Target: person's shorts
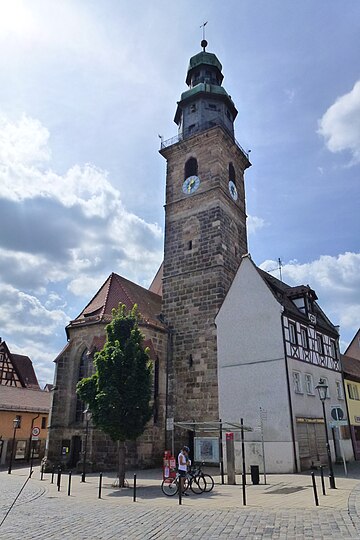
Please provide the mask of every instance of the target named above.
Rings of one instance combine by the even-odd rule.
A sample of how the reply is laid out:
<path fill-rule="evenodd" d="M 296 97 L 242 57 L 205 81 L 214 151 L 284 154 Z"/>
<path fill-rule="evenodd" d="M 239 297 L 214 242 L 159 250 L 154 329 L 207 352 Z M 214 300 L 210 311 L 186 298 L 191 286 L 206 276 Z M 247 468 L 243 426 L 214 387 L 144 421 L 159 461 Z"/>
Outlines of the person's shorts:
<path fill-rule="evenodd" d="M 186 476 L 186 471 L 180 470 L 178 472 L 180 477 L 183 478 L 187 477 Z"/>

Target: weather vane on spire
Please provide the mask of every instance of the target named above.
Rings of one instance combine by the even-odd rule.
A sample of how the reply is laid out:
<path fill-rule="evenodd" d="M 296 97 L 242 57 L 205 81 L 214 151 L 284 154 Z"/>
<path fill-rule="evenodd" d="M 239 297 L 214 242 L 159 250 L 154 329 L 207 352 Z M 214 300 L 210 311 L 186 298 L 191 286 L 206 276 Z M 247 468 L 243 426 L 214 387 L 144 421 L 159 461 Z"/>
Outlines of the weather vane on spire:
<path fill-rule="evenodd" d="M 202 28 L 203 34 L 203 38 L 201 42 L 201 46 L 203 47 L 203 51 L 205 52 L 206 47 L 208 44 L 208 43 L 205 38 L 205 27 L 208 23 L 208 21 L 206 21 L 199 27 Z"/>

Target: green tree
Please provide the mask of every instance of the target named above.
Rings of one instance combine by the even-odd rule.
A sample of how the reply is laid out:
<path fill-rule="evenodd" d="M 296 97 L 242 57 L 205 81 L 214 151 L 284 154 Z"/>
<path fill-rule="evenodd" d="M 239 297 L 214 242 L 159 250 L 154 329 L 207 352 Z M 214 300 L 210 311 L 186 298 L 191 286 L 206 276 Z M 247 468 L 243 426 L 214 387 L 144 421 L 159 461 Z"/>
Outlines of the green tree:
<path fill-rule="evenodd" d="M 118 308 L 112 311 L 112 321 L 106 326 L 107 340 L 102 350 L 95 354 L 94 363 L 96 371 L 93 376 L 81 380 L 77 386 L 77 392 L 81 399 L 88 404 L 94 425 L 110 436 L 112 440 L 118 442 L 118 468 L 119 486 L 123 488 L 125 479 L 125 440 L 134 440 L 142 434 L 152 414 L 152 407 L 150 406 L 152 385 L 152 368 L 149 358 L 148 350 L 144 349 L 142 345 L 143 336 L 138 328 L 139 316 L 136 304 L 129 312 L 124 304 L 120 304 Z"/>

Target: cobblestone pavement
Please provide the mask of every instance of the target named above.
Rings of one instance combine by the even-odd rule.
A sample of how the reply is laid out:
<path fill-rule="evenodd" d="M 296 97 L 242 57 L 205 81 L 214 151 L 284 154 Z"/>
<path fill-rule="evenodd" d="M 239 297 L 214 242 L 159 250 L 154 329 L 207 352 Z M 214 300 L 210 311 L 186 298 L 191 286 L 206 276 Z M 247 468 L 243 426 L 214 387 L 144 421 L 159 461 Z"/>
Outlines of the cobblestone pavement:
<path fill-rule="evenodd" d="M 264 539 L 284 539 L 288 540 L 309 539 L 360 539 L 360 483 L 354 480 L 339 480 L 339 498 L 343 501 L 347 492 L 346 504 L 336 505 L 337 492 L 327 494 L 328 507 L 322 504 L 325 498 L 321 498 L 321 507 L 308 506 L 308 477 L 283 475 L 279 484 L 275 478 L 270 478 L 267 488 L 274 492 L 261 500 L 261 507 L 255 495 L 257 486 L 248 486 L 249 500 L 253 499 L 250 506 L 243 507 L 241 503 L 241 488 L 237 486 L 215 486 L 215 494 L 186 497 L 180 507 L 176 498 L 168 498 L 160 495 L 158 482 L 151 479 L 139 481 L 138 502 L 132 502 L 132 490 L 113 490 L 109 479 L 104 478 L 104 491 L 102 500 L 97 499 L 97 477 L 88 477 L 86 484 L 81 484 L 79 476 L 73 476 L 71 496 L 67 496 L 67 486 L 65 481 L 60 492 L 50 482 L 50 476 L 46 475 L 45 480 L 40 482 L 37 470 L 28 483 L 18 501 L 0 529 L 0 539 L 5 540 L 46 540 L 50 539 L 95 540 L 121 539 L 148 540 L 181 539 L 187 537 L 206 540 L 227 538 L 231 539 L 240 538 L 251 540 Z M 10 475 L 0 472 L 0 521 L 26 479 L 26 470 L 20 470 Z M 298 508 L 292 508 L 291 495 L 295 488 L 301 488 L 295 494 L 302 493 L 303 502 L 298 498 Z M 288 490 L 287 505 L 281 492 Z"/>

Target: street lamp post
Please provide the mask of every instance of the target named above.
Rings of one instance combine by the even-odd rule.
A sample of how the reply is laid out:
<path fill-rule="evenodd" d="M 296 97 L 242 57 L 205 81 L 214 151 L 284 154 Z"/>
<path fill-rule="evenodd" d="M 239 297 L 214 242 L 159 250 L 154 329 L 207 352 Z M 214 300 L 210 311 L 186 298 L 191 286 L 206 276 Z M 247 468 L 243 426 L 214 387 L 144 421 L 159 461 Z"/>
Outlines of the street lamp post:
<path fill-rule="evenodd" d="M 324 379 L 320 379 L 318 385 L 315 387 L 318 391 L 319 397 L 321 401 L 323 410 L 324 423 L 326 438 L 326 446 L 328 462 L 329 472 L 329 481 L 331 489 L 336 489 L 335 480 L 332 461 L 328 434 L 327 425 L 326 413 L 325 408 L 325 401 L 327 396 L 328 386 Z"/>
<path fill-rule="evenodd" d="M 81 482 L 85 482 L 86 474 L 86 465 L 87 449 L 88 433 L 89 427 L 89 423 L 91 416 L 91 412 L 87 409 L 83 411 L 83 413 L 86 421 L 85 436 L 85 441 L 83 455 L 83 468 L 82 473 Z"/>
<path fill-rule="evenodd" d="M 12 464 L 14 456 L 15 446 L 16 431 L 20 426 L 20 420 L 19 418 L 15 418 L 13 421 L 13 425 L 14 429 L 13 433 L 12 446 L 10 457 L 10 461 L 8 470 L 8 474 L 11 474 L 12 470 Z"/>

